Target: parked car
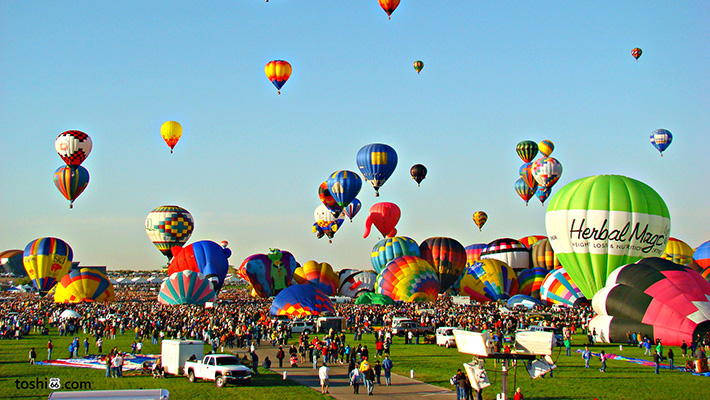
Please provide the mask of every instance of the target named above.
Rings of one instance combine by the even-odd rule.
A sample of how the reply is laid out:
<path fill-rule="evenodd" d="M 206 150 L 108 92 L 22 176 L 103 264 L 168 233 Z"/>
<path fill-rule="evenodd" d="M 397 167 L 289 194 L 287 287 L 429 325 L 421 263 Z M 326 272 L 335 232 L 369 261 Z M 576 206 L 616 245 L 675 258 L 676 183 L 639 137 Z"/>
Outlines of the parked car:
<path fill-rule="evenodd" d="M 291 333 L 296 334 L 304 333 L 309 334 L 315 331 L 315 324 L 311 321 L 298 320 L 291 322 Z"/>
<path fill-rule="evenodd" d="M 447 348 L 456 347 L 456 342 L 453 334 L 453 330 L 460 329 L 453 327 L 439 327 L 436 331 L 436 344 L 439 346 L 444 346 Z"/>
<path fill-rule="evenodd" d="M 251 385 L 251 369 L 241 364 L 237 356 L 226 354 L 211 354 L 206 356 L 200 361 L 185 361 L 184 371 L 190 382 L 196 382 L 198 379 L 214 381 L 217 387 L 223 387 L 228 383 L 236 383 L 246 385 Z"/>
<path fill-rule="evenodd" d="M 391 330 L 392 335 L 404 336 L 406 331 L 418 332 L 426 335 L 430 334 L 434 332 L 434 327 L 423 326 L 416 322 L 412 320 L 400 320 L 398 321 L 393 321 L 392 325 Z"/>

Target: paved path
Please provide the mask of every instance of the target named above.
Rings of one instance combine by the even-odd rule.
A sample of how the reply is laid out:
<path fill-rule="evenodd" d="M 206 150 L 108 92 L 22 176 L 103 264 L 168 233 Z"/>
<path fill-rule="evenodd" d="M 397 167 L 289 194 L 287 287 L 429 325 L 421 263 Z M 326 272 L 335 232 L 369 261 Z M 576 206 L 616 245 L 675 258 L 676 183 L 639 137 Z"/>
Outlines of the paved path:
<path fill-rule="evenodd" d="M 386 398 L 394 400 L 419 399 L 442 400 L 454 400 L 456 395 L 454 391 L 431 385 L 396 374 L 392 374 L 392 386 L 384 386 L 384 376 L 381 386 L 375 385 L 372 397 Z M 281 374 L 286 370 L 288 379 L 315 390 L 320 391 L 320 384 L 317 371 L 312 368 L 312 362 L 300 364 L 298 368 L 278 368 L 278 360 L 276 356 L 279 347 L 262 346 L 256 350 L 261 364 L 267 355 L 272 362 L 271 371 Z M 359 394 L 354 394 L 348 378 L 347 365 L 335 364 L 330 366 L 330 388 L 329 393 L 331 397 L 344 400 L 354 400 L 364 397 L 369 398 L 364 384 L 360 385 Z M 284 366 L 288 365 L 288 359 L 284 359 Z M 285 346 L 286 355 L 288 358 L 288 348 Z"/>

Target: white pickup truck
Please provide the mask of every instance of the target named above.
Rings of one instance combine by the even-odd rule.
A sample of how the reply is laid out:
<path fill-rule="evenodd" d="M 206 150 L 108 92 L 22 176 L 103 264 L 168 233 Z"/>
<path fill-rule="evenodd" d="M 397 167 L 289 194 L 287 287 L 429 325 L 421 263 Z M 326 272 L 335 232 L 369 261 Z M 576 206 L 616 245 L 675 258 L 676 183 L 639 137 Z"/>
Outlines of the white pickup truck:
<path fill-rule="evenodd" d="M 190 382 L 194 382 L 198 379 L 207 380 L 213 380 L 217 387 L 222 387 L 228 383 L 236 383 L 246 385 L 251 385 L 251 369 L 241 364 L 240 360 L 236 356 L 227 354 L 211 354 L 205 356 L 202 361 L 185 361 L 184 371 Z"/>

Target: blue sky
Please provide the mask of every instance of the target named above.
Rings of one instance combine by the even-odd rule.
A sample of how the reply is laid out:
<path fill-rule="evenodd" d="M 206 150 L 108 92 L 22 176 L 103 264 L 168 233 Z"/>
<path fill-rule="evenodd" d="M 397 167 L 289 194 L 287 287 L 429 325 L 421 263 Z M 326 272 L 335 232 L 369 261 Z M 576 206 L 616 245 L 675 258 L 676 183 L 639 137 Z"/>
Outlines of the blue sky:
<path fill-rule="evenodd" d="M 0 249 L 21 248 L 39 236 L 56 236 L 67 241 L 82 264 L 124 268 L 157 268 L 165 260 L 144 234 L 144 218 L 153 208 L 170 203 L 190 210 L 197 224 L 191 240 L 228 240 L 233 253 L 230 263 L 238 266 L 245 257 L 276 247 L 291 251 L 302 264 L 309 260 L 331 263 L 334 268 L 370 268 L 369 253 L 379 237 L 362 238 L 368 208 L 377 201 L 393 201 L 403 210 L 397 231 L 420 242 L 431 236 L 451 236 L 465 245 L 545 233 L 543 208 L 535 198 L 527 208 L 512 189 L 522 162 L 513 149 L 520 140 L 552 140 L 564 171 L 556 189 L 579 177 L 607 173 L 627 175 L 651 185 L 665 200 L 672 214 L 671 235 L 696 246 L 710 238 L 707 175 L 710 80 L 708 76 L 710 3 L 703 1 L 550 2 L 442 2 L 403 0 L 390 21 L 375 1 L 236 1 L 60 2 L 11 0 L 0 3 L 0 130 L 2 137 L 0 179 L 4 188 L 0 201 Z M 400 164 L 377 198 L 367 183 L 358 197 L 364 208 L 352 223 L 346 222 L 331 244 L 311 233 L 318 185 L 337 169 L 357 170 L 355 155 L 362 145 L 385 142 L 397 150 Z M 56 135 L 75 128 L 91 135 L 95 147 L 84 164 L 92 179 L 72 210 L 53 184 L 52 173 L 63 163 L 53 148 Z M 264 64 L 275 59 L 289 60 L 294 72 L 279 96 L 264 74 Z M 184 134 L 172 155 L 158 133 L 166 120 L 180 121 Z M 648 141 L 652 130 L 669 129 L 675 138 L 662 159 Z M 414 163 L 425 164 L 430 172 L 419 189 L 408 174 Z M 490 219 L 480 233 L 471 220 L 472 212 L 485 209 Z M 411 64 L 422 59 L 425 69 L 417 76 Z M 630 53 L 635 46 L 644 50 L 637 62 Z"/>

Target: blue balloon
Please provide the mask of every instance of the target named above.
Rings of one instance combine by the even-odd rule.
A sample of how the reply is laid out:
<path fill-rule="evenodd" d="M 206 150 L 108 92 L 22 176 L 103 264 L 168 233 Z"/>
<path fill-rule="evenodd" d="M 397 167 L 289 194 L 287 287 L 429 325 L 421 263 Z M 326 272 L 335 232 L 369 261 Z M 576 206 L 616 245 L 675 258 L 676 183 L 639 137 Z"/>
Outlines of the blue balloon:
<path fill-rule="evenodd" d="M 379 196 L 379 189 L 392 174 L 396 167 L 398 159 L 395 150 L 388 145 L 377 143 L 367 145 L 361 148 L 357 154 L 356 161 L 361 172 L 367 181 L 370 181 L 374 188 L 377 196 Z"/>
<path fill-rule="evenodd" d="M 343 208 L 347 207 L 357 196 L 362 186 L 362 181 L 359 175 L 355 172 L 344 170 L 333 172 L 333 174 L 327 179 L 328 190 L 338 205 Z"/>
<path fill-rule="evenodd" d="M 513 308 L 516 306 L 523 306 L 529 309 L 531 309 L 537 306 L 543 306 L 544 304 L 539 300 L 527 295 L 518 294 L 513 296 L 508 300 L 507 304 L 508 308 Z"/>
<path fill-rule="evenodd" d="M 270 315 L 286 315 L 290 316 L 303 317 L 311 315 L 317 315 L 327 312 L 335 315 L 334 307 L 327 294 L 326 294 L 314 286 L 309 284 L 300 284 L 298 285 L 292 285 L 282 290 L 274 299 L 270 308 Z"/>
<path fill-rule="evenodd" d="M 658 129 L 651 134 L 650 137 L 651 144 L 660 152 L 662 157 L 663 150 L 666 150 L 671 143 L 673 138 L 671 132 L 665 129 Z"/>
<path fill-rule="evenodd" d="M 387 264 L 396 258 L 407 255 L 421 257 L 421 252 L 419 246 L 416 241 L 408 237 L 402 236 L 394 236 L 396 237 L 386 238 L 378 242 L 373 248 L 371 254 L 371 264 L 378 275 L 383 270 L 384 270 Z"/>
<path fill-rule="evenodd" d="M 221 289 L 229 267 L 228 259 L 231 255 L 231 250 L 220 245 L 212 241 L 206 240 L 196 242 L 188 246 L 182 248 L 178 246 L 172 248 L 173 258 L 168 269 L 169 274 L 185 270 L 191 270 L 202 273 L 205 277 L 213 283 L 216 293 Z"/>

